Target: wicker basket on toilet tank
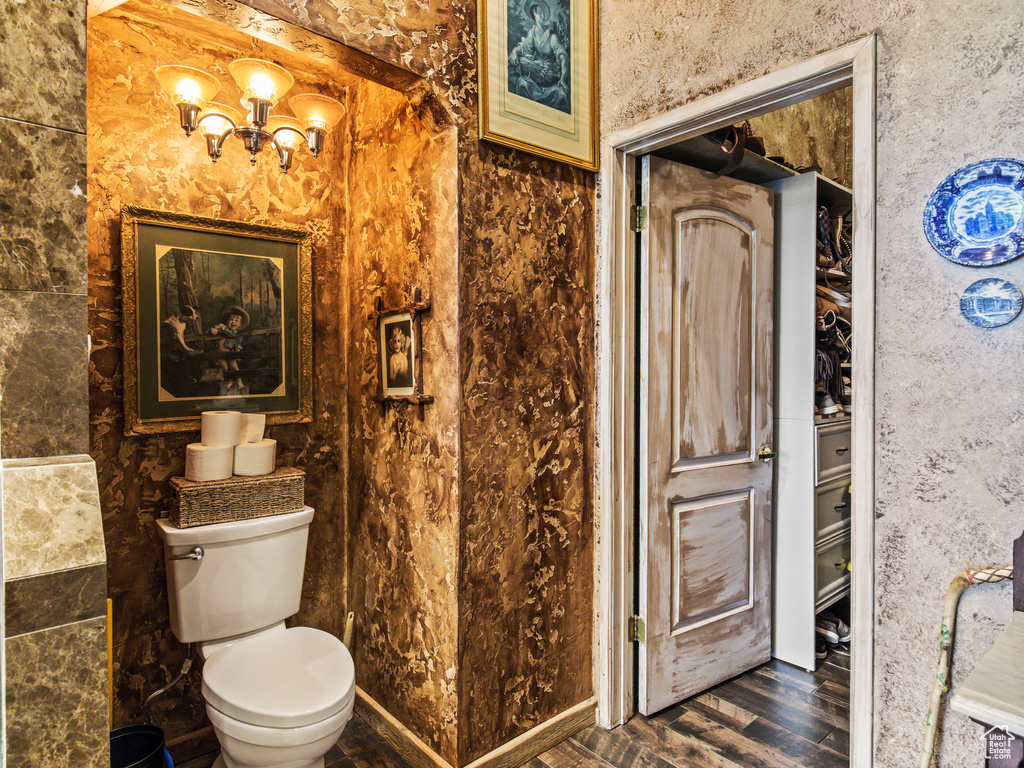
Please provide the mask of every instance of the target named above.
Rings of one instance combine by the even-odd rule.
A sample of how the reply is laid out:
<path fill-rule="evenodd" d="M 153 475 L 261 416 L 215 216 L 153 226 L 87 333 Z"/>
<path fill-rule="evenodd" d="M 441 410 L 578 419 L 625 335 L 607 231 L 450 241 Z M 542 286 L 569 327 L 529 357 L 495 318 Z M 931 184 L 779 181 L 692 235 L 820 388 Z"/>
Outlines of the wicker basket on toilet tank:
<path fill-rule="evenodd" d="M 200 482 L 191 481 L 181 477 L 172 478 L 171 483 L 176 492 L 169 516 L 170 523 L 178 528 L 184 528 L 296 512 L 304 507 L 304 471 L 294 468 L 279 468 L 272 474 L 255 477 L 233 477 L 228 479 Z"/>

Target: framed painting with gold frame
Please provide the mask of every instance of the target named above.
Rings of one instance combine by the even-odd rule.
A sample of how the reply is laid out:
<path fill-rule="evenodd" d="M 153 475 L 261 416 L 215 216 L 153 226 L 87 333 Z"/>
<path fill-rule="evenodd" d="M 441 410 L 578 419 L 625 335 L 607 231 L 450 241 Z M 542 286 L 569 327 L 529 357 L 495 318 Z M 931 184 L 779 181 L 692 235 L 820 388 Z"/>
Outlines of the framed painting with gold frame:
<path fill-rule="evenodd" d="M 240 410 L 266 413 L 268 424 L 312 421 L 312 359 L 311 240 L 308 232 L 124 206 L 120 212 L 123 290 L 125 435 L 197 430 L 204 410 Z"/>
<path fill-rule="evenodd" d="M 480 93 L 479 120 L 481 138 L 591 170 L 598 170 L 596 25 L 593 0 L 481 0 L 478 6 L 478 62 Z"/>

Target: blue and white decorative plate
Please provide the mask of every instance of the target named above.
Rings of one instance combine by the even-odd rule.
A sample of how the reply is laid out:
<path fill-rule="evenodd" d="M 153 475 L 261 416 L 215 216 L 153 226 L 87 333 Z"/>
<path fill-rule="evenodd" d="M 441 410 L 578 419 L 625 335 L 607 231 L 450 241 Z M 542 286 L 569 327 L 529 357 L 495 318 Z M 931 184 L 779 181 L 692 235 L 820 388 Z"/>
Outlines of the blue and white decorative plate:
<path fill-rule="evenodd" d="M 967 165 L 949 176 L 935 189 L 926 206 L 924 216 L 924 229 L 930 245 L 943 257 L 958 264 L 977 267 L 993 266 L 1010 261 L 1024 253 L 1024 163 L 1010 159 L 991 159 Z"/>
<path fill-rule="evenodd" d="M 1024 304 L 1020 290 L 1014 285 L 1002 279 L 989 278 L 977 281 L 966 289 L 960 299 L 961 312 L 969 322 L 983 328 L 993 328 L 1007 324 L 1019 314 Z"/>

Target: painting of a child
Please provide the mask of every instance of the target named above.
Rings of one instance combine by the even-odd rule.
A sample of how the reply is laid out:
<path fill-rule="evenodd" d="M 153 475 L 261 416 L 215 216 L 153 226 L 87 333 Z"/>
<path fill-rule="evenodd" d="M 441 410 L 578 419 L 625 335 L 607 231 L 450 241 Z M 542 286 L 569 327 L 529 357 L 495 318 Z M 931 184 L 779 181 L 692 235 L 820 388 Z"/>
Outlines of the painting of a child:
<path fill-rule="evenodd" d="M 223 353 L 238 352 L 243 349 L 242 340 L 238 333 L 249 325 L 250 317 L 247 311 L 234 304 L 224 305 L 220 315 L 220 322 L 209 329 L 209 334 L 219 337 L 217 348 L 218 352 Z M 244 387 L 239 376 L 230 377 L 225 376 L 225 391 L 221 394 L 245 394 L 241 391 Z M 225 373 L 239 370 L 238 359 L 230 357 L 218 357 L 217 364 Z"/>
<path fill-rule="evenodd" d="M 284 340 L 282 332 L 281 264 L 276 260 L 239 254 L 171 248 L 160 255 L 158 276 L 159 316 L 166 329 L 160 336 L 160 398 L 165 401 L 181 399 L 266 396 L 279 391 L 283 381 Z"/>
<path fill-rule="evenodd" d="M 414 347 L 414 342 L 411 315 L 407 312 L 399 312 L 381 319 L 380 331 L 381 357 L 381 371 L 385 396 L 413 395 L 414 385 L 414 367 L 416 351 Z"/>

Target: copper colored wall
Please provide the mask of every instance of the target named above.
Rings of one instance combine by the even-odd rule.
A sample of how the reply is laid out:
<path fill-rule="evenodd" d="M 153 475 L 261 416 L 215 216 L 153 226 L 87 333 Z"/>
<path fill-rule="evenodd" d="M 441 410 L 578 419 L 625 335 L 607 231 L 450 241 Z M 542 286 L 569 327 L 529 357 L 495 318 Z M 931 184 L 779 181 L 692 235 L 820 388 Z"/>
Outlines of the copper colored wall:
<path fill-rule="evenodd" d="M 480 170 L 486 174 L 465 204 L 475 230 L 487 236 L 466 244 L 462 270 L 463 470 L 463 563 L 460 607 L 463 763 L 468 762 L 591 695 L 592 579 L 592 282 L 592 176 L 487 148 L 481 152 Z"/>
<path fill-rule="evenodd" d="M 459 394 L 458 367 L 457 185 L 454 129 L 432 137 L 413 112 L 403 94 L 363 82 L 353 95 L 348 246 L 351 262 L 349 293 L 351 308 L 349 388 L 350 435 L 351 601 L 357 620 L 356 667 L 358 685 L 451 763 L 456 759 L 457 691 L 457 623 Z M 431 299 L 431 311 L 421 316 L 423 391 L 436 399 L 422 410 L 411 404 L 390 405 L 385 412 L 373 398 L 380 390 L 374 307 L 379 296 L 388 309 L 407 303 L 415 286 Z"/>
<path fill-rule="evenodd" d="M 766 114 L 750 120 L 755 135 L 763 136 L 768 156 L 784 156 L 789 163 L 797 167 L 820 166 L 822 174 L 829 178 L 842 178 L 847 184 L 852 183 L 852 85 Z"/>
<path fill-rule="evenodd" d="M 593 389 L 593 175 L 518 152 L 500 150 L 477 139 L 475 3 L 463 0 L 445 4 L 356 0 L 341 7 L 330 0 L 247 0 L 247 4 L 424 76 L 428 88 L 451 113 L 458 124 L 459 188 L 459 367 L 446 373 L 461 384 L 461 459 L 458 694 L 458 764 L 465 764 L 591 696 Z M 398 601 L 387 609 L 395 624 L 411 619 Z M 394 698 L 406 698 L 416 681 L 400 681 Z"/>
<path fill-rule="evenodd" d="M 474 4 L 354 3 L 341 12 L 327 0 L 302 3 L 254 0 L 248 4 L 424 77 L 408 94 L 422 119 L 451 116 L 458 130 L 430 138 L 398 101 L 368 99 L 355 110 L 376 131 L 353 130 L 352 159 L 338 159 L 352 179 L 346 243 L 329 243 L 333 223 L 315 231 L 316 424 L 276 430 L 289 460 L 311 472 L 308 488 L 320 513 L 311 548 L 303 621 L 339 631 L 344 599 L 342 450 L 352 458 L 347 483 L 351 532 L 351 606 L 359 613 L 356 650 L 359 684 L 450 762 L 463 765 L 591 696 L 593 297 L 593 175 L 477 141 Z M 136 717 L 143 695 L 173 674 L 181 655 L 167 628 L 160 550 L 150 519 L 164 507 L 166 478 L 179 473 L 187 436 L 124 440 L 120 435 L 120 344 L 116 211 L 126 202 L 260 221 L 283 221 L 302 194 L 306 222 L 334 222 L 336 186 L 318 186 L 320 164 L 283 183 L 274 173 L 257 174 L 250 188 L 220 167 L 210 175 L 204 158 L 178 154 L 185 138 L 170 124 L 151 125 L 160 98 L 140 79 L 156 65 L 149 40 L 133 40 L 125 63 L 113 46 L 92 57 L 89 83 L 110 84 L 112 103 L 138 98 L 129 121 L 120 125 L 94 95 L 91 105 L 90 168 L 97 191 L 91 212 L 91 324 L 98 345 L 92 378 L 92 446 L 100 464 L 112 559 L 111 586 L 125 614 L 117 627 L 120 719 Z M 375 347 L 368 315 L 376 295 L 396 304 L 417 284 L 431 296 L 435 310 L 424 318 L 425 390 L 439 399 L 419 419 L 416 409 L 392 407 L 385 415 L 371 398 L 377 385 Z M 435 157 L 456 157 L 457 174 L 409 152 L 429 149 Z M 179 60 L 213 67 L 216 55 L 206 52 Z M 336 263 L 343 246 L 351 260 Z M 182 726 L 195 712 L 182 711 Z"/>
<path fill-rule="evenodd" d="M 152 72 L 157 65 L 177 61 L 209 70 L 225 83 L 221 98 L 229 104 L 238 99 L 225 65 L 237 52 L 202 46 L 138 22 L 127 23 L 102 16 L 90 21 L 88 63 L 89 327 L 93 340 L 90 375 L 90 452 L 97 461 L 107 549 L 109 593 L 114 602 L 115 724 L 141 721 L 143 699 L 175 676 L 185 653 L 169 630 L 162 549 L 153 520 L 168 508 L 169 477 L 183 475 L 184 445 L 198 439 L 197 432 L 125 438 L 123 434 L 122 334 L 119 211 L 126 204 L 257 223 L 308 228 L 313 234 L 315 422 L 274 427 L 268 433 L 279 442 L 278 464 L 306 470 L 306 501 L 317 510 L 311 527 L 302 606 L 297 622 L 341 634 L 346 602 L 344 443 L 346 433 L 345 354 L 341 336 L 346 302 L 344 287 L 345 143 L 330 141 L 317 162 L 305 153 L 286 177 L 278 171 L 276 158 L 264 155 L 253 169 L 237 141 L 213 167 L 199 135 L 187 140 L 167 99 L 161 94 Z M 186 691 L 175 691 L 155 708 L 158 720 L 171 737 L 194 730 L 205 722 L 198 675 L 192 674 Z M 296 90 L 320 90 L 297 74 Z"/>

